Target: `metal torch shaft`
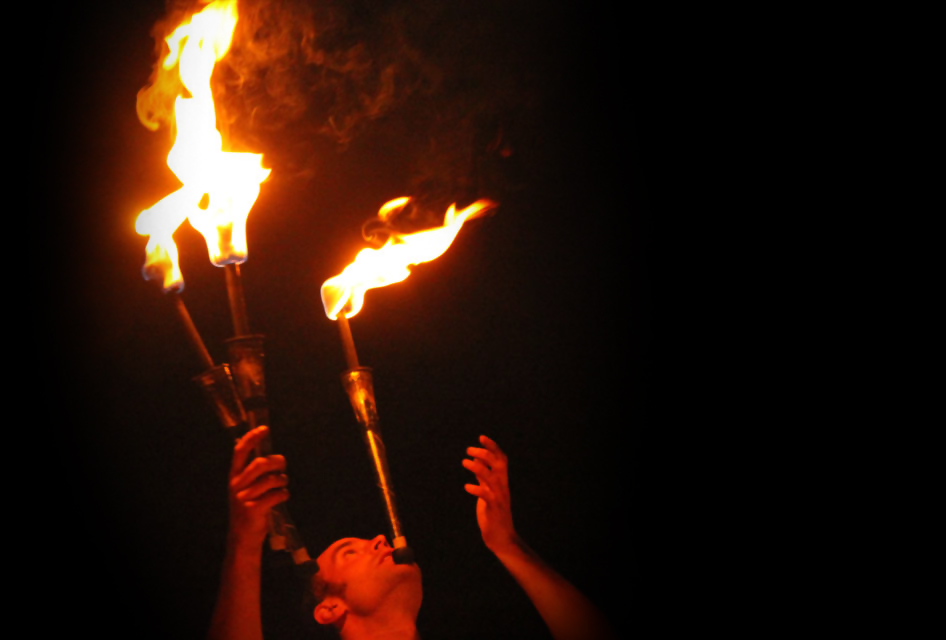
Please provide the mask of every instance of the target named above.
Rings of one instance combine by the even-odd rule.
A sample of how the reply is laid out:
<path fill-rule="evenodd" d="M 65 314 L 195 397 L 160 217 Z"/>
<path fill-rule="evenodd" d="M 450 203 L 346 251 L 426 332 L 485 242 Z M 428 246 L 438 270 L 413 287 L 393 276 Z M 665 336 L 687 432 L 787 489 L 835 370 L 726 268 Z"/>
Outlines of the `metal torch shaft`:
<path fill-rule="evenodd" d="M 206 371 L 214 368 L 214 364 L 212 358 L 196 328 L 190 315 L 183 301 L 175 291 L 170 294 L 174 301 L 176 309 L 181 320 L 186 333 Z"/>
<path fill-rule="evenodd" d="M 344 310 L 337 315 L 337 322 L 341 338 L 347 365 L 349 370 L 353 370 L 359 368 L 359 363 L 348 318 L 344 314 Z"/>
<path fill-rule="evenodd" d="M 239 264 L 232 263 L 225 265 L 226 282 L 229 302 L 234 329 L 234 336 L 240 336 L 248 335 L 250 331 L 243 287 Z"/>
<path fill-rule="evenodd" d="M 413 552 L 407 545 L 398 516 L 394 491 L 389 472 L 385 447 L 380 435 L 380 424 L 376 409 L 371 369 L 366 367 L 346 370 L 342 375 L 343 384 L 348 395 L 358 423 L 362 429 L 363 435 L 375 473 L 377 482 L 391 530 L 392 544 L 395 549 L 393 556 L 395 562 L 399 564 L 413 563 Z"/>
<path fill-rule="evenodd" d="M 390 523 L 393 541 L 403 538 L 402 530 L 395 503 L 395 495 L 390 480 L 390 473 L 387 466 L 386 450 L 378 432 L 371 429 L 365 429 L 365 436 L 366 443 L 376 474 L 378 484 L 385 507 L 386 513 Z"/>

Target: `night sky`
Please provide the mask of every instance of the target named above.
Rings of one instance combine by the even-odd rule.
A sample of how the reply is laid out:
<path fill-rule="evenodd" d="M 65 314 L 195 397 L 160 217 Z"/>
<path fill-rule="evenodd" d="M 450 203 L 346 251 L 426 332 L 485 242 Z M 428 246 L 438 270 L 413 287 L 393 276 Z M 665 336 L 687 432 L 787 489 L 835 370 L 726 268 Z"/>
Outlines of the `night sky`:
<path fill-rule="evenodd" d="M 336 2 L 335 15 L 345 16 L 330 47 L 365 42 L 367 91 L 377 90 L 374 72 L 408 51 L 391 44 L 389 20 L 398 15 L 418 83 L 376 117 L 359 121 L 344 144 L 319 132 L 332 107 L 355 115 L 357 102 L 274 110 L 242 131 L 273 169 L 248 219 L 249 258 L 242 268 L 251 327 L 266 336 L 266 364 L 274 447 L 288 459 L 292 513 L 313 555 L 337 538 L 388 533 L 371 467 L 338 375 L 346 368 L 336 326 L 324 316 L 318 290 L 365 246 L 360 226 L 391 198 L 414 195 L 442 216 L 447 204 L 487 197 L 500 203 L 494 214 L 468 223 L 441 259 L 416 267 L 405 282 L 367 293 L 365 308 L 350 322 L 362 364 L 373 367 L 379 412 L 403 527 L 424 574 L 425 596 L 418 623 L 424 638 L 546 638 L 547 631 L 525 595 L 481 542 L 462 458 L 481 432 L 494 438 L 509 455 L 514 520 L 521 535 L 544 559 L 597 603 L 619 629 L 631 630 L 641 589 L 648 435 L 653 333 L 650 302 L 650 204 L 632 68 L 623 64 L 627 36 L 615 22 L 590 15 L 578 2 L 442 3 L 431 0 Z M 75 6 L 57 20 L 61 60 L 46 70 L 55 80 L 49 99 L 53 181 L 38 195 L 50 208 L 56 255 L 48 275 L 53 354 L 42 384 L 51 392 L 38 409 L 52 424 L 34 434 L 38 450 L 47 451 L 56 484 L 47 498 L 57 566 L 68 566 L 70 579 L 52 578 L 51 593 L 70 593 L 70 624 L 108 638 L 200 638 L 205 633 L 216 594 L 226 528 L 226 479 L 232 443 L 191 378 L 201 371 L 170 302 L 140 271 L 146 239 L 133 232 L 136 215 L 178 186 L 163 162 L 170 144 L 167 134 L 148 132 L 137 119 L 134 100 L 154 64 L 151 28 L 165 13 L 162 1 Z M 203 239 L 186 223 L 176 234 L 186 286 L 182 296 L 214 359 L 225 360 L 224 340 L 232 335 L 223 270 L 210 266 Z M 312 637 L 301 615 L 299 586 L 285 558 L 267 551 L 263 599 L 266 640 Z M 235 127 L 246 121 L 249 98 L 231 93 Z M 251 95 L 257 108 L 267 109 L 266 93 Z"/>

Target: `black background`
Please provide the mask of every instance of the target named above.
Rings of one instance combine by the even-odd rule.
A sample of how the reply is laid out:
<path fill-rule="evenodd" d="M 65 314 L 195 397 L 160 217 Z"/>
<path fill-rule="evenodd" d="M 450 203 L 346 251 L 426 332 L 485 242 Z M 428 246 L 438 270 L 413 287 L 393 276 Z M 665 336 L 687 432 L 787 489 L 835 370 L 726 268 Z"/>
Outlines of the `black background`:
<path fill-rule="evenodd" d="M 462 489 L 471 476 L 459 463 L 481 432 L 493 437 L 509 455 L 513 510 L 518 531 L 548 562 L 599 604 L 618 629 L 629 631 L 639 619 L 652 524 L 644 504 L 657 488 L 647 445 L 654 426 L 649 400 L 652 360 L 648 154 L 641 141 L 639 60 L 624 24 L 572 3 L 525 2 L 438 7 L 442 28 L 461 43 L 435 62 L 453 69 L 478 56 L 495 73 L 530 71 L 523 99 L 505 110 L 510 156 L 490 159 L 492 175 L 476 187 L 500 204 L 495 214 L 467 225 L 447 253 L 400 284 L 367 293 L 365 308 L 351 323 L 362 363 L 374 368 L 378 405 L 404 529 L 424 571 L 425 597 L 418 624 L 423 637 L 547 638 L 538 613 L 479 539 L 473 498 Z M 191 379 L 200 370 L 168 300 L 140 275 L 145 239 L 134 233 L 135 216 L 177 186 L 164 167 L 167 139 L 140 126 L 134 102 L 153 65 L 150 28 L 165 12 L 161 3 L 104 3 L 71 8 L 57 19 L 58 61 L 43 70 L 54 81 L 46 98 L 50 180 L 38 197 L 51 208 L 40 224 L 47 249 L 51 357 L 41 374 L 45 393 L 35 411 L 50 424 L 31 433 L 44 475 L 57 479 L 48 500 L 50 578 L 42 590 L 56 603 L 69 602 L 68 625 L 91 629 L 100 637 L 201 638 L 213 607 L 226 528 L 225 481 L 232 444 Z M 398 143 L 410 138 L 410 104 L 370 125 L 344 150 L 317 144 L 311 157 L 291 159 L 310 171 L 269 177 L 248 220 L 249 258 L 242 268 L 252 329 L 265 335 L 274 446 L 287 457 L 293 492 L 290 509 L 313 553 L 342 536 L 370 537 L 387 530 L 368 461 L 338 376 L 345 367 L 336 328 L 320 307 L 319 288 L 364 246 L 359 227 L 386 200 L 410 193 L 410 169 L 427 146 Z M 186 285 L 183 297 L 214 358 L 224 359 L 223 340 L 232 335 L 222 271 L 208 264 L 202 238 L 184 228 L 177 235 Z M 297 582 L 288 567 L 267 550 L 263 621 L 267 639 L 306 637 Z M 356 5 L 373 16 L 411 1 Z M 418 12 L 438 5 L 420 0 Z"/>

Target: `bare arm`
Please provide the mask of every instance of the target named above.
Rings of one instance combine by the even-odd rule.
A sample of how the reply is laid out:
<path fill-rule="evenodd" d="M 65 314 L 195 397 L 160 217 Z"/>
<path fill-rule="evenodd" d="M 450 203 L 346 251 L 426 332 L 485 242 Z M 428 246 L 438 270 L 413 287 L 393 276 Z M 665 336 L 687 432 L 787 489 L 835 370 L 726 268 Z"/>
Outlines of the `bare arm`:
<path fill-rule="evenodd" d="M 284 457 L 277 455 L 260 457 L 247 464 L 254 448 L 266 435 L 267 427 L 259 427 L 243 436 L 235 445 L 229 478 L 229 525 L 226 554 L 221 579 L 221 584 L 208 635 L 208 640 L 262 640 L 260 609 L 260 588 L 262 548 L 268 529 L 268 513 L 272 507 L 288 499 L 287 482 Z"/>
<path fill-rule="evenodd" d="M 601 613 L 581 592 L 545 563 L 517 534 L 513 525 L 508 484 L 508 462 L 506 456 L 495 442 L 482 435 L 480 441 L 484 448 L 470 447 L 467 452 L 473 460 L 463 459 L 463 466 L 475 474 L 479 484 L 465 484 L 466 491 L 478 497 L 476 513 L 484 543 L 496 556 L 526 593 L 545 622 L 555 640 L 614 640 L 616 636 Z"/>

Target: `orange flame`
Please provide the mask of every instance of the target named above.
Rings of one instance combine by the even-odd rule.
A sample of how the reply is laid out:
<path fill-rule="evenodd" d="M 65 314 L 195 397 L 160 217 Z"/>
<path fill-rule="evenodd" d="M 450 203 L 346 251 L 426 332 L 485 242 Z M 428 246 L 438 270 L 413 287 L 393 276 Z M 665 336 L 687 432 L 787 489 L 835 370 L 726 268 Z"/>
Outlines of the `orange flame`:
<path fill-rule="evenodd" d="M 217 266 L 245 261 L 247 252 L 245 223 L 259 192 L 259 187 L 271 170 L 262 168 L 262 154 L 223 152 L 223 140 L 216 127 L 216 117 L 210 81 L 214 66 L 228 51 L 238 16 L 236 0 L 216 0 L 182 22 L 166 39 L 169 51 L 161 65 L 168 71 L 177 67 L 180 82 L 183 86 L 174 103 L 176 138 L 167 160 L 169 167 L 182 183 L 182 187 L 139 215 L 135 229 L 140 235 L 150 235 L 144 272 L 146 280 L 163 275 L 165 291 L 184 286 L 177 262 L 177 252 L 171 235 L 185 219 L 205 237 L 212 263 Z M 176 81 L 172 75 L 158 75 L 168 81 Z"/>
<path fill-rule="evenodd" d="M 347 319 L 358 313 L 363 305 L 365 292 L 369 289 L 380 287 L 403 281 L 410 273 L 408 266 L 431 261 L 437 258 L 447 250 L 466 221 L 484 213 L 496 205 L 488 200 L 479 200 L 458 213 L 452 204 L 447 212 L 442 227 L 405 235 L 393 235 L 384 246 L 378 249 L 365 249 L 358 253 L 354 261 L 340 274 L 326 281 L 321 288 L 321 295 L 326 315 L 334 321 L 342 311 Z M 383 205 L 379 214 L 382 220 L 391 215 L 392 211 L 407 204 L 409 198 L 400 198 Z"/>

